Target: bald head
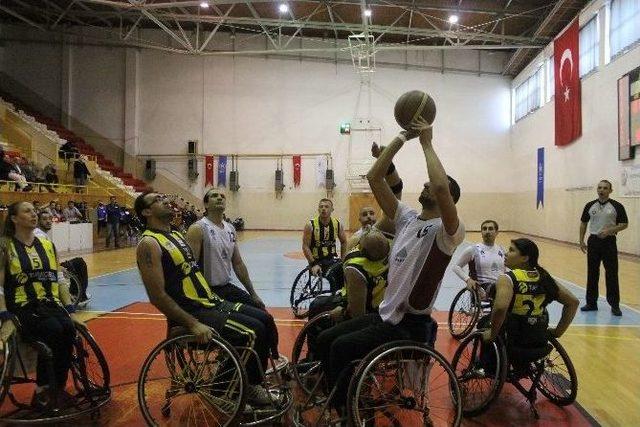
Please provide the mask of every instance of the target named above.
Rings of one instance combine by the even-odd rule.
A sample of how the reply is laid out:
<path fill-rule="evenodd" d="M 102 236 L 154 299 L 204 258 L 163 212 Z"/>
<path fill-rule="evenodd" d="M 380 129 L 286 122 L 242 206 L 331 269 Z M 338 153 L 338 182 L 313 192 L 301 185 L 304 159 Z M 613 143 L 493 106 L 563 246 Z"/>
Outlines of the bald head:
<path fill-rule="evenodd" d="M 379 231 L 373 228 L 371 230 L 363 235 L 360 240 L 360 248 L 368 259 L 372 261 L 377 261 L 382 260 L 388 256 L 389 250 L 389 243 L 387 238 Z"/>
<path fill-rule="evenodd" d="M 372 225 L 376 223 L 376 214 L 374 208 L 369 206 L 365 206 L 360 209 L 359 216 L 359 221 L 362 227 L 364 227 L 368 225 Z"/>

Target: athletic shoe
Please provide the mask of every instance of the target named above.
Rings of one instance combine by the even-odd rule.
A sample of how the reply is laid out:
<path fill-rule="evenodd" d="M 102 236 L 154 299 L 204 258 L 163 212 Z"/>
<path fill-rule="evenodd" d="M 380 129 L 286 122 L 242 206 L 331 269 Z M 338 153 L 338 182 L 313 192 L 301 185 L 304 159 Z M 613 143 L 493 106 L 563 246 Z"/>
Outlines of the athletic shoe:
<path fill-rule="evenodd" d="M 593 311 L 598 311 L 598 309 L 597 305 L 593 305 L 585 304 L 584 306 L 579 309 L 584 312 Z"/>
<path fill-rule="evenodd" d="M 622 313 L 619 307 L 613 307 L 612 306 L 611 311 L 614 316 L 618 316 L 618 317 L 622 316 Z"/>
<path fill-rule="evenodd" d="M 279 402 L 279 396 L 276 394 L 268 390 L 262 385 L 249 385 L 247 392 L 247 399 L 248 403 L 254 406 L 265 406 L 273 404 L 277 405 Z"/>

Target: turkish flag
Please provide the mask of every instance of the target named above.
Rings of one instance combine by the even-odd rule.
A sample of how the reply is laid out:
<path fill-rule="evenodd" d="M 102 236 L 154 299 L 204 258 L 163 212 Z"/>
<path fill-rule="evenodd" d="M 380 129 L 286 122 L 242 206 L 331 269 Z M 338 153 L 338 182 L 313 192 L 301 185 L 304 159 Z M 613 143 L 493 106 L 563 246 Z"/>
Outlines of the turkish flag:
<path fill-rule="evenodd" d="M 212 185 L 213 185 L 214 181 L 214 156 L 210 155 L 206 155 L 205 158 L 205 186 Z"/>
<path fill-rule="evenodd" d="M 562 35 L 554 40 L 554 68 L 555 90 L 555 145 L 562 146 L 570 143 L 581 136 L 581 82 L 579 74 L 579 28 L 578 19 L 575 19 Z"/>
<path fill-rule="evenodd" d="M 293 161 L 293 171 L 294 187 L 296 187 L 300 186 L 301 176 L 301 155 L 295 155 L 292 157 Z"/>

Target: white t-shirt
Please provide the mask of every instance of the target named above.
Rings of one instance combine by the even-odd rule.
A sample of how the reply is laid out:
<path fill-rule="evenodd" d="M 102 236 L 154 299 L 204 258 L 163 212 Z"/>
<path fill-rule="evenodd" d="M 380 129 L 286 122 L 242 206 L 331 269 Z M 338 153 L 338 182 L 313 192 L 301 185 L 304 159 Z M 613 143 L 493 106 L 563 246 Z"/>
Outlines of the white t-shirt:
<path fill-rule="evenodd" d="M 206 216 L 195 222 L 202 228 L 203 236 L 201 255 L 199 262 L 204 276 L 208 283 L 212 287 L 225 285 L 231 282 L 233 269 L 232 264 L 232 258 L 236 245 L 236 229 L 229 223 L 224 220 L 221 227 L 210 221 Z"/>
<path fill-rule="evenodd" d="M 505 250 L 499 245 L 488 246 L 483 243 L 479 243 L 469 247 L 463 251 L 457 263 L 453 268 L 454 272 L 464 281 L 468 279 L 471 273 L 465 274 L 462 268 L 472 263 L 474 265 L 470 268 L 475 268 L 476 279 L 478 283 L 496 283 L 499 276 L 505 272 L 504 260 L 505 258 Z"/>
<path fill-rule="evenodd" d="M 458 228 L 453 236 L 448 235 L 440 218 L 425 220 L 418 218 L 418 212 L 402 203 L 398 203 L 395 220 L 396 236 L 389 259 L 388 283 L 383 300 L 378 311 L 383 321 L 396 325 L 401 321 L 405 313 L 422 314 L 430 314 L 438 293 L 443 275 L 454 251 L 459 244 L 464 240 L 465 229 L 463 224 L 460 220 Z M 411 307 L 410 300 L 419 302 L 422 307 Z M 411 298 L 415 285 L 420 280 L 420 286 L 416 289 L 417 293 Z"/>

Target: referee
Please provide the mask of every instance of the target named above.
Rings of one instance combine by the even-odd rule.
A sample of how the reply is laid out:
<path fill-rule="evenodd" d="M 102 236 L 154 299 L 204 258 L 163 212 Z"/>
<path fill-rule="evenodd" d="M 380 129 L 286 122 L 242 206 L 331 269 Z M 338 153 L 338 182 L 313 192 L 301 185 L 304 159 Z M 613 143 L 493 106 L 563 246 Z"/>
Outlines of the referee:
<path fill-rule="evenodd" d="M 597 187 L 598 199 L 586 203 L 581 217 L 580 236 L 580 246 L 583 253 L 587 253 L 587 262 L 588 272 L 586 296 L 586 303 L 580 311 L 597 311 L 598 286 L 601 261 L 605 267 L 606 291 L 607 302 L 611 305 L 612 314 L 616 316 L 622 315 L 619 305 L 618 260 L 617 255 L 616 234 L 620 231 L 626 229 L 628 225 L 628 219 L 623 205 L 615 200 L 608 198 L 612 190 L 611 182 L 607 180 L 601 180 Z M 587 227 L 589 223 L 589 236 L 586 244 L 583 242 Z"/>

